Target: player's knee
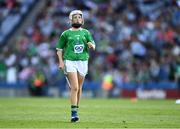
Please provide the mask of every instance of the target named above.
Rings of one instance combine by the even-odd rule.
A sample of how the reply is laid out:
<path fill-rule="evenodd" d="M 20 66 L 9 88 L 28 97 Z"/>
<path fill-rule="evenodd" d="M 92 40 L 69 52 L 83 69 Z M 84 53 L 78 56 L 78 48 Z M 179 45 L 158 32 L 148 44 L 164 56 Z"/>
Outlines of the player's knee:
<path fill-rule="evenodd" d="M 73 92 L 78 92 L 79 88 L 78 90 L 78 87 L 72 87 L 71 90 L 75 91 Z"/>

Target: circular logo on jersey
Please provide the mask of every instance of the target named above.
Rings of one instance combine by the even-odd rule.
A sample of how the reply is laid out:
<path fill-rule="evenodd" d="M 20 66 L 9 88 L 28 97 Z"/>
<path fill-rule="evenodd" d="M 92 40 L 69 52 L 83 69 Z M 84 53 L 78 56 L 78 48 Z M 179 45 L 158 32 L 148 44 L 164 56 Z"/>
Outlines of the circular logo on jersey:
<path fill-rule="evenodd" d="M 77 46 L 76 45 L 75 50 L 80 51 L 83 49 L 83 46 Z"/>
<path fill-rule="evenodd" d="M 84 45 L 75 45 L 74 48 L 74 52 L 77 53 L 82 53 L 84 48 Z"/>

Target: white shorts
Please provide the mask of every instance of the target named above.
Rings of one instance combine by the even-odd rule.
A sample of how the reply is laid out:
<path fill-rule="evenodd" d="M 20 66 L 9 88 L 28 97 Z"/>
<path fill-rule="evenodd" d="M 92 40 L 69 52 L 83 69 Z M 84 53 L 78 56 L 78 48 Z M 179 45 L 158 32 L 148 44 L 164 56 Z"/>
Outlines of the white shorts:
<path fill-rule="evenodd" d="M 69 72 L 78 72 L 80 75 L 85 77 L 88 71 L 88 61 L 74 61 L 66 60 L 64 61 L 65 65 L 65 72 L 64 70 L 65 74 Z"/>

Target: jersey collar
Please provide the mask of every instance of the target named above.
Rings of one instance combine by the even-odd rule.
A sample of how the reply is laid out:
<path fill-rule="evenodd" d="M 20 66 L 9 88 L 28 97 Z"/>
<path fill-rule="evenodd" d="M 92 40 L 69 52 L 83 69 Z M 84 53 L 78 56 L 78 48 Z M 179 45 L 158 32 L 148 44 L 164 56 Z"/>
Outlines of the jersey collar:
<path fill-rule="evenodd" d="M 79 31 L 80 30 L 81 32 L 82 28 L 81 27 L 79 29 L 75 30 L 71 29 L 73 28 L 68 29 L 71 31 Z"/>

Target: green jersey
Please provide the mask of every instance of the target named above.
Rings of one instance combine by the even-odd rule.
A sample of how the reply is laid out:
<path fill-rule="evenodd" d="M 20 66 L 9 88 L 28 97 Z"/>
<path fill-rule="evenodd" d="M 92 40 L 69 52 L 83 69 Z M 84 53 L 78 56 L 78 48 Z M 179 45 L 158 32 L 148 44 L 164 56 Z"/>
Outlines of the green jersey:
<path fill-rule="evenodd" d="M 96 44 L 95 43 L 89 31 L 85 29 L 81 28 L 79 30 L 75 30 L 69 29 L 63 32 L 59 39 L 59 40 L 56 47 L 58 49 L 63 49 L 63 59 L 68 60 L 73 60 L 71 61 L 80 60 L 88 60 L 89 56 L 88 47 L 87 43 L 90 42 L 94 44 Z"/>

